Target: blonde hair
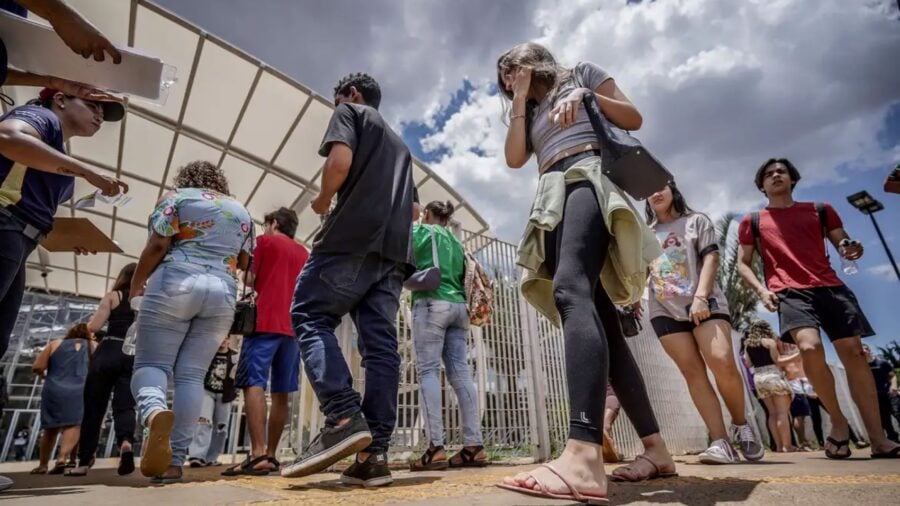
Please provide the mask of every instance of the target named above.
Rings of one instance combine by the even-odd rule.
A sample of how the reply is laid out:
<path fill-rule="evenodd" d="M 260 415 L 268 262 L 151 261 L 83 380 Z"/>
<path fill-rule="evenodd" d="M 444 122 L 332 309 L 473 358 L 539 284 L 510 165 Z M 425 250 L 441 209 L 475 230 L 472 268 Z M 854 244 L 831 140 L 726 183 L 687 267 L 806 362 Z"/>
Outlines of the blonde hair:
<path fill-rule="evenodd" d="M 778 340 L 778 338 L 769 323 L 763 320 L 755 320 L 748 325 L 747 336 L 745 343 L 745 347 L 756 347 L 761 346 L 762 339 L 767 338 Z"/>

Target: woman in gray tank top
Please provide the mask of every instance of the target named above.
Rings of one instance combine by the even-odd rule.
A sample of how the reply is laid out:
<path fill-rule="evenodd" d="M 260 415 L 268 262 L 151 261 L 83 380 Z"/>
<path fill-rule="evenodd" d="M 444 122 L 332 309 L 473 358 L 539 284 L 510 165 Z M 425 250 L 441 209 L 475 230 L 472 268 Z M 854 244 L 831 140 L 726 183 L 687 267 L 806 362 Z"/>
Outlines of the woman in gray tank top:
<path fill-rule="evenodd" d="M 604 69 L 589 62 L 569 69 L 559 64 L 547 49 L 534 43 L 524 43 L 502 54 L 497 63 L 498 86 L 510 113 L 505 149 L 507 165 L 519 169 L 535 154 L 540 175 L 539 190 L 519 253 L 519 262 L 527 271 L 522 286 L 524 297 L 553 322 L 561 325 L 565 341 L 565 358 L 570 409 L 568 442 L 561 456 L 547 466 L 503 480 L 501 487 L 532 495 L 606 503 L 607 484 L 602 457 L 604 405 L 608 377 L 646 449 L 633 464 L 614 470 L 612 480 L 638 481 L 675 475 L 675 465 L 660 434 L 639 369 L 623 337 L 614 303 L 631 304 L 638 300 L 647 282 L 641 280 L 650 261 L 658 255 L 658 243 L 628 198 L 601 173 L 598 140 L 581 105 L 584 95 L 594 93 L 605 116 L 621 128 L 635 130 L 641 127 L 642 116 Z M 608 276 L 607 260 L 633 267 L 624 275 Z M 612 236 L 616 226 L 628 227 L 634 242 Z"/>
<path fill-rule="evenodd" d="M 33 372 L 44 379 L 41 398 L 41 425 L 43 433 L 40 445 L 40 465 L 32 470 L 32 474 L 46 474 L 50 457 L 58 434 L 62 434 L 60 451 L 57 456 L 57 463 L 49 474 L 62 474 L 73 451 L 78 442 L 83 411 L 83 392 L 89 366 L 90 355 L 95 347 L 86 324 L 78 324 L 71 328 L 64 339 L 51 341 L 43 350 L 32 365 Z"/>

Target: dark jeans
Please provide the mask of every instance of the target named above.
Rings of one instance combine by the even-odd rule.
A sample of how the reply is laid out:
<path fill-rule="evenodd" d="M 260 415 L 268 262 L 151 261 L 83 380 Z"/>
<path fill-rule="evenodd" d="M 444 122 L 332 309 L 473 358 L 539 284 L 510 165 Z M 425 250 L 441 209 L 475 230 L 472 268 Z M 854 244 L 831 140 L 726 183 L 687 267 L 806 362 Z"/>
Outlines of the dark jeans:
<path fill-rule="evenodd" d="M 0 213 L 0 358 L 4 355 L 8 348 L 11 334 L 15 325 L 25 289 L 25 277 L 26 259 L 37 246 L 36 242 L 23 235 L 24 223 L 16 219 Z"/>
<path fill-rule="evenodd" d="M 611 383 L 624 410 L 641 438 L 660 432 L 649 400 L 643 378 L 623 335 L 615 307 L 599 282 L 599 275 L 608 251 L 610 239 L 593 187 L 589 182 L 567 185 L 563 220 L 545 236 L 545 263 L 552 274 L 555 303 L 561 317 L 565 344 L 566 375 L 570 402 L 569 438 L 599 444 L 603 442 L 604 400 L 607 394 L 607 380 Z"/>
<path fill-rule="evenodd" d="M 122 341 L 108 338 L 101 342 L 92 357 L 90 368 L 85 382 L 84 395 L 84 411 L 81 426 L 78 457 L 81 465 L 89 465 L 96 454 L 102 422 L 105 417 L 110 397 L 112 394 L 112 408 L 116 441 L 119 446 L 125 441 L 133 442 L 136 423 L 135 402 L 130 387 L 135 357 L 126 355 L 122 351 Z"/>
<path fill-rule="evenodd" d="M 891 398 L 888 392 L 878 392 L 877 395 L 881 422 L 887 438 L 893 441 L 898 441 L 898 434 L 894 428 L 892 417 Z"/>
<path fill-rule="evenodd" d="M 396 321 L 400 294 L 404 277 L 400 264 L 373 254 L 362 257 L 337 254 L 317 254 L 314 249 L 297 280 L 291 312 L 293 326 L 298 337 L 304 368 L 329 424 L 335 424 L 340 420 L 362 411 L 374 439 L 367 452 L 387 451 L 396 421 L 400 358 L 398 351 Z M 365 370 L 365 392 L 362 400 L 352 385 L 353 380 L 334 332 L 343 316 L 348 314 L 353 318 L 358 333 L 357 343 Z"/>

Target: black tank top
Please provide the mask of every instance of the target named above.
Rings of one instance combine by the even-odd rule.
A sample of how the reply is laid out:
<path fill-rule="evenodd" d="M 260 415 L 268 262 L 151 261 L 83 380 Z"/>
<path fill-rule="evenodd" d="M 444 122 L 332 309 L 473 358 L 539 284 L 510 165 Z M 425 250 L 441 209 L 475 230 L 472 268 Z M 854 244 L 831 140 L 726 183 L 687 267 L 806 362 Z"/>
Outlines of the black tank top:
<path fill-rule="evenodd" d="M 120 296 L 120 302 L 116 307 L 112 309 L 108 320 L 107 331 L 107 336 L 124 338 L 128 329 L 134 321 L 135 317 L 135 313 L 131 308 L 128 298 L 129 290 L 117 291 Z"/>
<path fill-rule="evenodd" d="M 762 367 L 771 365 L 775 365 L 772 359 L 769 349 L 761 345 L 759 346 L 747 346 L 746 349 L 748 356 L 753 367 Z"/>

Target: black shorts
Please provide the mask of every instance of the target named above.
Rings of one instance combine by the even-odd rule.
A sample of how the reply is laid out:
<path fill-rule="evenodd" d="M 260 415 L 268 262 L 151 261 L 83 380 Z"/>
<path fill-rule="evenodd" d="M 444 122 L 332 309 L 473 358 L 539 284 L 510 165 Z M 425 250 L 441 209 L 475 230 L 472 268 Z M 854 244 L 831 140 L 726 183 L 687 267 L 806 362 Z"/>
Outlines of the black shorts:
<path fill-rule="evenodd" d="M 828 336 L 833 341 L 843 338 L 856 336 L 867 337 L 874 335 L 875 333 L 863 312 L 853 292 L 847 286 L 825 287 L 806 289 L 786 289 L 778 292 L 780 329 L 782 340 L 793 343 L 790 331 L 805 327 L 821 328 Z"/>
<path fill-rule="evenodd" d="M 804 394 L 794 394 L 794 396 L 790 406 L 790 413 L 792 417 L 811 416 L 811 408 L 806 395 Z"/>
<path fill-rule="evenodd" d="M 674 318 L 663 316 L 659 316 L 651 319 L 651 324 L 657 336 L 662 337 L 670 334 L 686 332 L 691 333 L 696 327 L 692 320 L 687 321 L 675 320 Z M 729 314 L 712 313 L 709 318 L 700 323 L 715 320 L 723 320 L 731 324 L 731 320 Z"/>

